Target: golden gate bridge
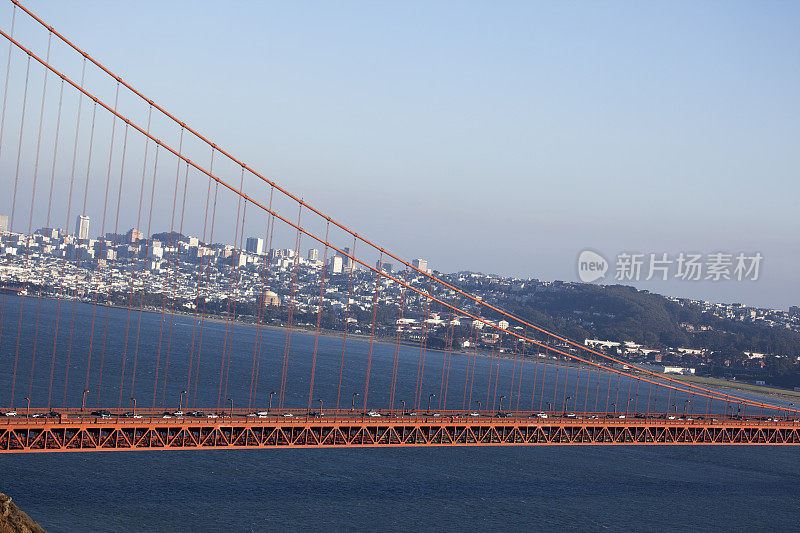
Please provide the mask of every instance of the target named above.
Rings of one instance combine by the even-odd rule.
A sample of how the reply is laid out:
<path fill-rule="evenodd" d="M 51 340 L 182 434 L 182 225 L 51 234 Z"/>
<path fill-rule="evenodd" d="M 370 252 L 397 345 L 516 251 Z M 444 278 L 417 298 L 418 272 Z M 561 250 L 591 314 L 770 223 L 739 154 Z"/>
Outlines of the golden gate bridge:
<path fill-rule="evenodd" d="M 0 120 L 0 161 L 7 223 L 1 229 L 0 391 L 8 402 L 0 419 L 0 452 L 326 447 L 580 444 L 799 444 L 800 428 L 795 407 L 744 395 L 733 395 L 669 377 L 576 342 L 504 310 L 383 247 L 285 189 L 147 97 L 16 0 L 11 0 L 1 33 L 8 45 Z M 243 246 L 246 234 L 262 235 L 266 253 Z M 294 244 L 281 262 L 272 255 L 273 245 L 282 239 Z M 300 260 L 302 245 L 322 248 L 322 260 Z M 169 231 L 154 239 L 152 229 L 168 221 Z M 100 237 L 90 236 L 89 221 L 100 221 Z M 430 338 L 435 326 L 444 340 L 434 346 Z M 332 258 L 340 258 L 339 268 L 329 268 Z"/>

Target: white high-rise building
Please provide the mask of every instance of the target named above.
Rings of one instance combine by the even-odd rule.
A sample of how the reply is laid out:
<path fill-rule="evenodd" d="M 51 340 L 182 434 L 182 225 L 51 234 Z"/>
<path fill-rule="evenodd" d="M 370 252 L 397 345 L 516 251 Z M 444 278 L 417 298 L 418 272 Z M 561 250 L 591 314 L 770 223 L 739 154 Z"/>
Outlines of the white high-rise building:
<path fill-rule="evenodd" d="M 336 255 L 331 258 L 329 262 L 329 268 L 330 272 L 334 274 L 338 274 L 342 273 L 343 269 L 343 257 Z"/>
<path fill-rule="evenodd" d="M 78 239 L 83 240 L 87 240 L 89 233 L 89 227 L 90 217 L 83 215 L 78 215 L 76 220 L 76 224 L 75 233 Z"/>
<path fill-rule="evenodd" d="M 255 237 L 248 237 L 246 241 L 246 246 L 245 248 L 248 253 L 252 253 L 258 255 L 262 255 L 264 250 L 264 239 Z"/>
<path fill-rule="evenodd" d="M 428 264 L 427 260 L 421 259 L 414 259 L 412 262 L 412 266 L 413 266 L 424 272 L 427 272 L 428 268 Z"/>
<path fill-rule="evenodd" d="M 315 248 L 308 249 L 308 253 L 307 257 L 308 261 L 314 261 L 314 262 L 319 260 L 319 250 Z"/>
<path fill-rule="evenodd" d="M 8 231 L 8 215 L 0 215 L 0 232 L 3 232 Z"/>

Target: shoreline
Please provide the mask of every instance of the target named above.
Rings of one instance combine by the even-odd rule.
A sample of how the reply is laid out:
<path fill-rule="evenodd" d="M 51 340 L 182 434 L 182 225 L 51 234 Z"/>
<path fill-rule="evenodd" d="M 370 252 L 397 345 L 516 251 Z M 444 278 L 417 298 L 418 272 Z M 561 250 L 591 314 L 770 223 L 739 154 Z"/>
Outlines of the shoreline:
<path fill-rule="evenodd" d="M 736 384 L 720 378 L 708 378 L 696 376 L 674 375 L 669 377 L 688 384 L 703 385 L 722 391 L 746 393 L 786 402 L 800 404 L 800 392 L 746 383 Z M 273 331 L 285 331 L 288 325 L 259 324 L 253 320 L 231 319 L 215 315 L 207 315 L 203 316 L 180 312 L 154 309 L 147 307 L 128 307 L 104 303 L 96 303 L 79 299 L 62 298 L 46 295 L 29 295 L 28 297 L 85 304 L 152 314 L 173 317 L 179 317 L 191 320 L 208 321 L 221 324 L 231 323 L 235 325 L 269 329 Z M 545 358 L 526 356 L 519 354 L 501 354 L 475 350 L 451 349 L 450 354 L 473 356 L 494 359 L 500 359 L 525 362 L 547 366 L 565 366 L 569 368 L 585 369 L 589 368 L 599 372 L 612 373 L 611 369 L 592 367 L 583 363 L 555 361 Z M 388 346 L 398 345 L 408 348 L 421 349 L 420 343 L 416 343 L 390 338 L 375 336 L 372 342 Z M 342 331 L 319 328 L 319 336 L 343 340 L 346 334 Z M 317 332 L 315 327 L 306 327 L 294 325 L 290 328 L 292 333 L 315 336 Z M 370 342 L 370 335 L 347 333 L 347 340 L 354 339 L 361 342 Z M 446 349 L 432 348 L 425 346 L 425 352 L 448 353 Z M 632 371 L 632 375 L 640 374 L 636 371 Z"/>

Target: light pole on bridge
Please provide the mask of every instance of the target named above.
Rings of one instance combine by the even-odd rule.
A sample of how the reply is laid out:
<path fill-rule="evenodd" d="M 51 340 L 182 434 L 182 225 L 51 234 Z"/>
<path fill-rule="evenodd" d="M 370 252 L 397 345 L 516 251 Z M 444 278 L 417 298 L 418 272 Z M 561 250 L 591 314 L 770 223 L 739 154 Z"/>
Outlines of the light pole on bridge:
<path fill-rule="evenodd" d="M 402 414 L 404 417 L 405 413 L 405 406 L 406 402 L 404 400 L 400 400 L 400 402 L 402 406 Z"/>
<path fill-rule="evenodd" d="M 477 411 L 480 415 L 481 407 L 481 403 L 480 401 L 476 401 L 477 405 Z"/>
<path fill-rule="evenodd" d="M 355 403 L 356 397 L 360 396 L 361 395 L 357 392 L 354 392 L 352 397 L 351 412 L 354 412 L 355 408 Z"/>
<path fill-rule="evenodd" d="M 233 399 L 228 397 L 226 401 L 230 403 L 230 413 L 231 419 L 233 416 Z"/>
<path fill-rule="evenodd" d="M 135 397 L 130 397 L 130 400 L 132 404 L 132 413 L 134 418 L 135 418 L 136 412 L 136 401 Z"/>
<path fill-rule="evenodd" d="M 82 397 L 82 404 L 81 411 L 82 413 L 85 409 L 86 397 L 89 391 L 89 389 L 84 389 Z"/>
<path fill-rule="evenodd" d="M 29 397 L 25 397 L 24 399 L 27 403 L 26 408 L 26 418 L 30 418 L 30 399 Z"/>
<path fill-rule="evenodd" d="M 569 400 L 573 399 L 572 398 L 571 396 L 567 396 L 565 397 L 564 408 L 564 413 L 562 414 L 566 415 L 568 408 L 567 410 Z"/>
<path fill-rule="evenodd" d="M 182 405 L 183 397 L 184 395 L 188 393 L 187 390 L 182 390 L 179 397 L 179 407 L 178 411 L 182 411 L 183 403 Z"/>
<path fill-rule="evenodd" d="M 269 413 L 271 409 L 272 401 L 273 396 L 277 394 L 275 391 L 271 391 L 269 396 L 267 413 Z"/>
<path fill-rule="evenodd" d="M 432 398 L 436 396 L 435 394 L 431 393 L 429 396 L 427 408 L 427 414 L 430 414 L 430 407 Z"/>
<path fill-rule="evenodd" d="M 502 407 L 503 399 L 507 398 L 506 397 L 505 395 L 501 395 L 499 402 L 498 411 L 501 412 L 502 412 Z"/>

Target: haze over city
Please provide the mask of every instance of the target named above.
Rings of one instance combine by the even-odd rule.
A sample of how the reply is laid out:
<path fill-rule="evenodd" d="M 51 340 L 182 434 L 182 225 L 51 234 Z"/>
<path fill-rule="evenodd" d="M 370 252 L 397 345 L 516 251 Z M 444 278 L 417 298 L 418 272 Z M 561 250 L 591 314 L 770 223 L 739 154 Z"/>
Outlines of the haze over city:
<path fill-rule="evenodd" d="M 675 6 L 651 4 L 587 4 L 577 11 L 570 4 L 364 3 L 343 12 L 334 4 L 196 4 L 88 3 L 86 9 L 44 0 L 36 5 L 46 19 L 58 20 L 64 33 L 81 35 L 82 45 L 110 64 L 123 65 L 121 74 L 178 116 L 189 118 L 222 146 L 233 146 L 245 161 L 339 218 L 407 257 L 428 257 L 442 272 L 466 269 L 518 276 L 575 281 L 577 254 L 590 247 L 610 260 L 621 251 L 676 254 L 682 251 L 763 253 L 763 272 L 758 282 L 643 282 L 636 285 L 666 294 L 784 308 L 800 302 L 796 272 L 800 257 L 800 226 L 795 211 L 799 191 L 796 147 L 800 138 L 800 43 L 789 5 L 704 3 Z M 135 17 L 143 10 L 153 10 L 154 17 Z"/>

